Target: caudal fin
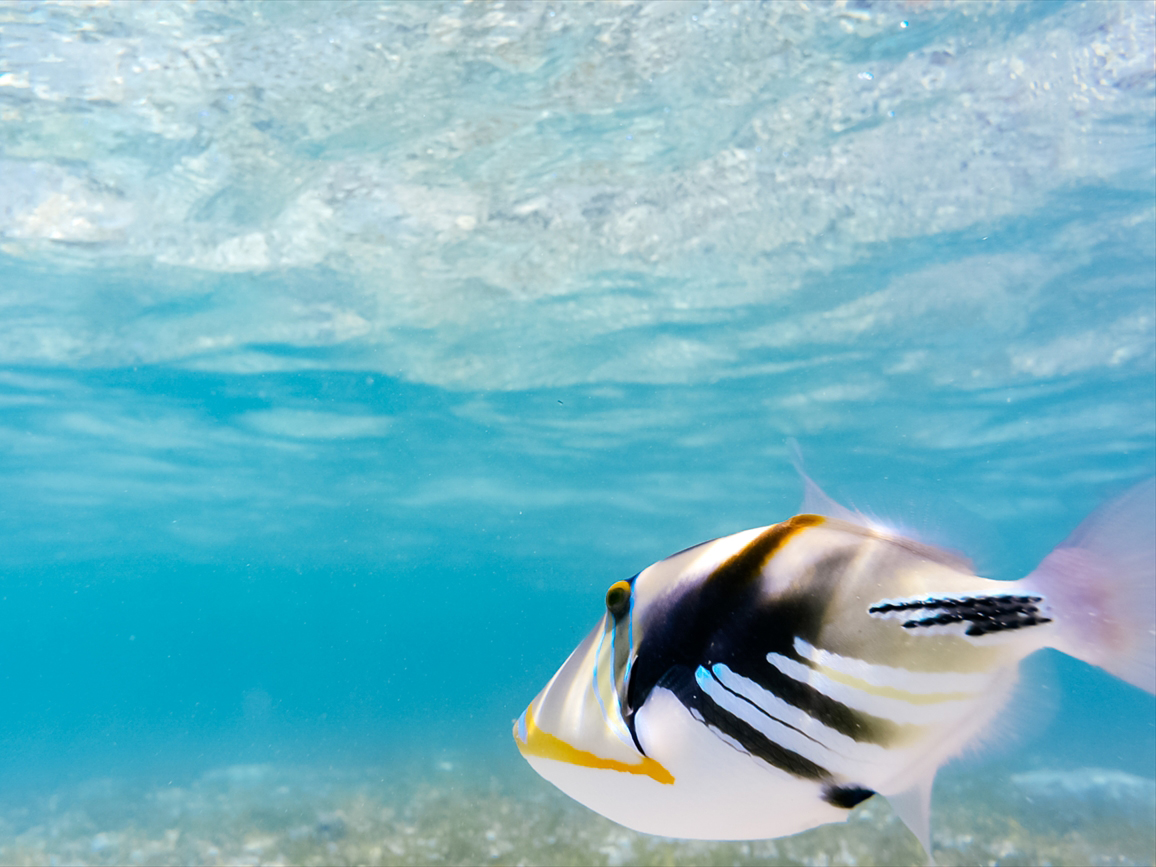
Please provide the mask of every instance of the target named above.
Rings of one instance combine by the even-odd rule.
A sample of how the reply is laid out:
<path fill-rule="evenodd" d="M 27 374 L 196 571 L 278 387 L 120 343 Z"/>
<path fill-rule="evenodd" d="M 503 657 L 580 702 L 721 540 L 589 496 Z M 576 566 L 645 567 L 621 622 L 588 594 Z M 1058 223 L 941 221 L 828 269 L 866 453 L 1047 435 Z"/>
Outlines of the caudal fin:
<path fill-rule="evenodd" d="M 1056 648 L 1099 667 L 1151 693 L 1156 693 L 1156 477 L 1141 483 L 1094 512 L 1023 581 L 1024 587 L 1044 597 L 1058 626 Z"/>

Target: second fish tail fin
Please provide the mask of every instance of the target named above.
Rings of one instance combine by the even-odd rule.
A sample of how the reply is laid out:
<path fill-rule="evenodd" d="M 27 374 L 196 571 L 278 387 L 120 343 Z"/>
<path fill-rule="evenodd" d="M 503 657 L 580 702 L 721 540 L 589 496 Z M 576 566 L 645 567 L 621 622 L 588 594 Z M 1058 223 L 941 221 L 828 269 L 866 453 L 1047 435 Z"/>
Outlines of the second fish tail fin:
<path fill-rule="evenodd" d="M 1156 477 L 1140 483 L 1094 512 L 1022 582 L 1024 589 L 1043 597 L 1058 627 L 1055 648 L 1101 668 L 1150 693 L 1156 693 Z"/>

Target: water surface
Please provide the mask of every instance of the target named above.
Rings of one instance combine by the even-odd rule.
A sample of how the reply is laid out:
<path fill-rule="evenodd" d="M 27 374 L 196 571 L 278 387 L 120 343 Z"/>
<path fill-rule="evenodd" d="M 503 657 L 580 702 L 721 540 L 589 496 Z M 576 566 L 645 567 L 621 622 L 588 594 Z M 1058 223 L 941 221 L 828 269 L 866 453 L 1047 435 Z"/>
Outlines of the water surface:
<path fill-rule="evenodd" d="M 917 863 L 920 850 L 883 805 L 865 804 L 850 824 L 772 843 L 695 845 L 632 836 L 561 798 L 519 762 L 508 734 L 512 720 L 596 619 L 606 585 L 687 544 L 789 517 L 801 499 L 785 440 L 798 438 L 813 474 L 834 494 L 971 553 L 984 575 L 1022 576 L 1096 505 L 1156 470 L 1156 16 L 1150 3 L 119 3 L 15 4 L 0 9 L 0 863 L 448 862 Z M 934 825 L 940 863 L 1153 863 L 1156 710 L 1150 697 L 1054 653 L 1030 664 L 1026 694 L 985 752 L 941 777 Z"/>

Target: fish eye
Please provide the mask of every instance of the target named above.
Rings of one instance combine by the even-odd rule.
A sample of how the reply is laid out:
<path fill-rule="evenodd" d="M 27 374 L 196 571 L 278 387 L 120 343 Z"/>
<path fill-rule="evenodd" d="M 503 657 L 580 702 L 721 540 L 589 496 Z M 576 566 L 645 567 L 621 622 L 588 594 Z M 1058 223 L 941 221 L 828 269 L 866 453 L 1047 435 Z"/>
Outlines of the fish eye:
<path fill-rule="evenodd" d="M 606 594 L 606 606 L 610 614 L 617 618 L 625 614 L 629 608 L 631 589 L 630 584 L 626 581 L 618 581 L 609 588 Z"/>

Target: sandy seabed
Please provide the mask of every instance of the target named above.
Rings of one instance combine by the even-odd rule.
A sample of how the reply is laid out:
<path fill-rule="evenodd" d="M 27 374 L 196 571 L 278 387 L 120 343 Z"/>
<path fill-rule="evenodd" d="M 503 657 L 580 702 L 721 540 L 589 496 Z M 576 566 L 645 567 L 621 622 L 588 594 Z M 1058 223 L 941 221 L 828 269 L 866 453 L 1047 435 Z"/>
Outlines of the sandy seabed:
<path fill-rule="evenodd" d="M 0 865 L 420 865 L 435 864 L 588 865 L 899 865 L 924 863 L 920 848 L 882 799 L 871 799 L 852 812 L 848 822 L 773 841 L 702 843 L 636 835 L 594 814 L 542 783 L 528 769 L 434 758 L 402 769 L 387 767 L 357 769 L 266 764 L 225 766 L 179 784 L 104 778 L 66 786 L 54 793 L 18 798 L 9 793 L 0 805 Z M 1148 865 L 1156 863 L 1156 781 L 1116 771 L 1091 769 L 997 774 L 988 771 L 944 774 L 936 787 L 933 824 L 936 862 L 941 865 Z"/>

